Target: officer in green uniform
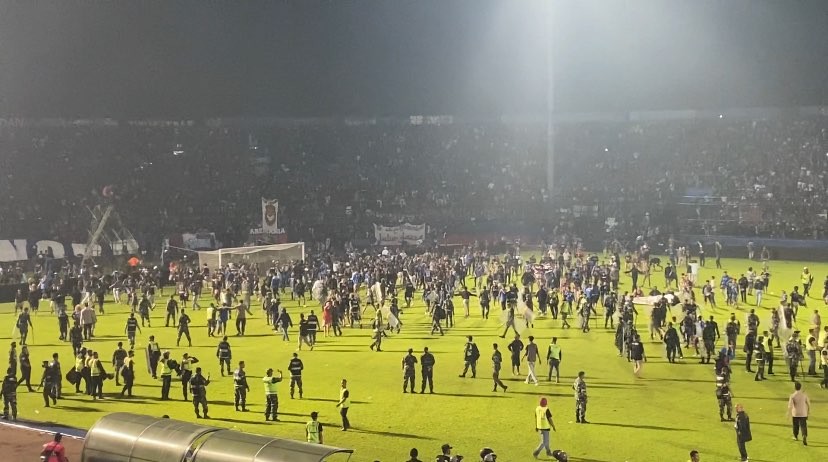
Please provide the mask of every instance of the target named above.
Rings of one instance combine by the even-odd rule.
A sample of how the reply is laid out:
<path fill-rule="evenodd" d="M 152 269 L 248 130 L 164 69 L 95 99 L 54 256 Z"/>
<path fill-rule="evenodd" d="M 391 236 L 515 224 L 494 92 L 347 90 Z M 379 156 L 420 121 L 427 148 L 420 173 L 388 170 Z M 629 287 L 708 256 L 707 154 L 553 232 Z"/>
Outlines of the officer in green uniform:
<path fill-rule="evenodd" d="M 17 396 L 16 392 L 18 385 L 16 376 L 11 368 L 9 368 L 0 388 L 0 395 L 2 395 L 4 407 L 2 419 L 9 420 L 9 413 L 11 410 L 11 419 L 16 422 L 17 418 Z"/>
<path fill-rule="evenodd" d="M 323 428 L 321 424 L 318 420 L 318 412 L 315 411 L 310 414 L 311 420 L 306 425 L 306 430 L 307 442 L 313 444 L 323 444 Z"/>
<path fill-rule="evenodd" d="M 416 376 L 415 367 L 418 362 L 417 358 L 413 354 L 413 349 L 409 347 L 408 354 L 402 359 L 402 366 L 404 373 L 404 380 L 403 389 L 404 393 L 408 393 L 407 389 L 410 383 L 411 392 L 416 394 L 414 387 Z"/>
<path fill-rule="evenodd" d="M 429 351 L 428 347 L 424 347 L 420 360 L 422 377 L 421 394 L 425 393 L 426 385 L 428 385 L 430 393 L 434 394 L 433 373 L 433 369 L 436 361 L 433 355 Z"/>
<path fill-rule="evenodd" d="M 282 381 L 283 374 L 281 370 L 278 370 L 279 376 L 274 378 L 273 373 L 273 369 L 269 368 L 266 372 L 266 374 L 262 381 L 263 381 L 266 397 L 265 418 L 266 422 L 272 418 L 273 421 L 279 421 L 278 416 L 278 407 L 277 384 Z"/>
<path fill-rule="evenodd" d="M 585 418 L 585 416 L 587 405 L 587 386 L 584 379 L 585 373 L 584 371 L 580 371 L 573 385 L 573 389 L 575 390 L 576 408 L 576 422 L 584 424 L 588 423 Z"/>
<path fill-rule="evenodd" d="M 147 355 L 148 367 L 153 379 L 157 379 L 157 370 L 159 362 L 162 356 L 162 353 L 159 344 L 155 340 L 154 335 L 150 335 L 147 347 Z"/>
<path fill-rule="evenodd" d="M 245 361 L 240 361 L 237 370 L 233 373 L 234 385 L 234 398 L 235 410 L 239 412 L 241 406 L 241 412 L 247 412 L 246 405 L 246 395 L 249 390 L 249 386 L 247 382 L 246 374 L 244 371 L 245 365 Z"/>
<path fill-rule="evenodd" d="M 206 387 L 210 382 L 209 374 L 206 379 L 202 374 L 202 367 L 197 367 L 195 373 L 189 382 L 194 408 L 197 418 L 202 418 L 202 416 L 199 412 L 199 405 L 201 405 L 203 412 L 203 418 L 208 419 L 210 418 L 208 414 L 208 406 L 206 396 Z"/>

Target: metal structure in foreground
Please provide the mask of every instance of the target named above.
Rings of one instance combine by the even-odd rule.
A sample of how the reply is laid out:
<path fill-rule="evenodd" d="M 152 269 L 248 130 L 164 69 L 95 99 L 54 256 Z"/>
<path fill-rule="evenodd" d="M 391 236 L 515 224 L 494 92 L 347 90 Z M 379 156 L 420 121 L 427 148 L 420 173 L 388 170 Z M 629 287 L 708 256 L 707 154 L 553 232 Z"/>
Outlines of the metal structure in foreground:
<path fill-rule="evenodd" d="M 81 462 L 319 462 L 348 462 L 353 450 L 313 444 L 194 424 L 177 420 L 126 413 L 114 413 L 102 417 L 87 433 L 81 456 Z"/>

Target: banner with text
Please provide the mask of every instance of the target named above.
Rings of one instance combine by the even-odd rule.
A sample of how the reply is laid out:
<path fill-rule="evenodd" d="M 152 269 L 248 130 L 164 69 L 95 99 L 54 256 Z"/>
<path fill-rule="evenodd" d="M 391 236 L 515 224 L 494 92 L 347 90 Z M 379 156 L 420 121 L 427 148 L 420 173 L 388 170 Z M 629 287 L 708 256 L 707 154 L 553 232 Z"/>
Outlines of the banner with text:
<path fill-rule="evenodd" d="M 279 231 L 277 219 L 278 211 L 278 200 L 262 198 L 262 231 L 267 234 L 274 234 Z"/>
<path fill-rule="evenodd" d="M 425 239 L 426 231 L 426 224 L 415 225 L 408 223 L 395 226 L 386 226 L 374 224 L 375 241 L 379 245 L 389 245 L 414 244 L 421 242 Z"/>

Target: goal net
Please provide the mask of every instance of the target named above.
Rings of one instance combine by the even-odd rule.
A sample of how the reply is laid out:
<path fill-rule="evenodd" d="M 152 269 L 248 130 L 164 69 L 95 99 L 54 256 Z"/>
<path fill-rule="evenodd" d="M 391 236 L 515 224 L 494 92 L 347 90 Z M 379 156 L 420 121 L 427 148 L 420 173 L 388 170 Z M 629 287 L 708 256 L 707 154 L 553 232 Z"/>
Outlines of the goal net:
<path fill-rule="evenodd" d="M 268 268 L 272 266 L 274 262 L 285 263 L 298 260 L 304 261 L 304 242 L 277 244 L 246 247 L 226 248 L 210 251 L 198 251 L 200 267 L 206 264 L 208 268 L 214 269 L 232 263 L 236 265 L 252 265 L 257 263 L 261 266 Z"/>

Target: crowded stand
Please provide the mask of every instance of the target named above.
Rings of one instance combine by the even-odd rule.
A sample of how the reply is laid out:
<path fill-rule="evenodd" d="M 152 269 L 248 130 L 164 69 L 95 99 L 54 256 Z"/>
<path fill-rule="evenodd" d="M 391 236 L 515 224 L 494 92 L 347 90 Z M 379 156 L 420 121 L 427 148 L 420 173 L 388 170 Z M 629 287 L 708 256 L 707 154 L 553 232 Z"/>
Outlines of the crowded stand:
<path fill-rule="evenodd" d="M 339 243 L 372 239 L 371 223 L 427 222 L 434 237 L 476 229 L 474 225 L 519 226 L 519 234 L 540 238 L 578 224 L 582 234 L 605 239 L 607 230 L 628 236 L 674 233 L 719 234 L 774 237 L 824 238 L 828 124 L 824 117 L 793 120 L 683 120 L 648 122 L 589 122 L 560 124 L 555 133 L 555 187 L 547 191 L 546 129 L 542 124 L 377 122 L 373 123 L 289 122 L 246 128 L 216 124 L 184 123 L 174 126 L 114 122 L 100 126 L 5 126 L 0 129 L 0 169 L 1 215 L 16 218 L 2 221 L 2 236 L 85 242 L 91 217 L 87 209 L 114 200 L 119 212 L 143 247 L 154 253 L 165 234 L 205 228 L 214 231 L 224 245 L 243 245 L 258 219 L 260 197 L 278 197 L 280 224 L 290 236 L 312 242 L 330 238 Z"/>

